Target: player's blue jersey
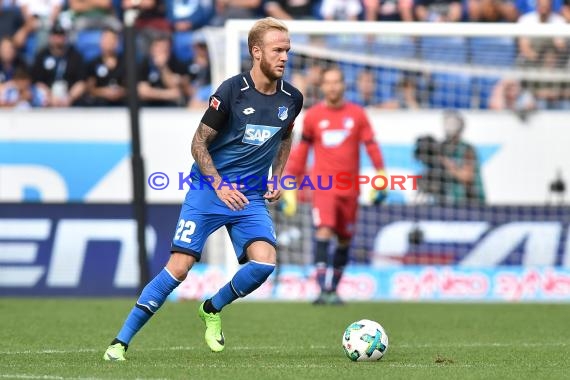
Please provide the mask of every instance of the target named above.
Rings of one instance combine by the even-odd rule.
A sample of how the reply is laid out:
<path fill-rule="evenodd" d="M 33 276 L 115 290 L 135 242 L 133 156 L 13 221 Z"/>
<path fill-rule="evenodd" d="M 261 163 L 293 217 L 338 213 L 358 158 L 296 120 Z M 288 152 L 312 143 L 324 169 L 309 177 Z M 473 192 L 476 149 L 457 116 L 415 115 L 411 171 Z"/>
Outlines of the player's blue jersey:
<path fill-rule="evenodd" d="M 283 80 L 278 80 L 276 93 L 269 95 L 262 94 L 256 90 L 250 74 L 246 72 L 225 80 L 210 98 L 210 108 L 225 114 L 227 124 L 218 130 L 218 134 L 208 149 L 214 164 L 224 182 L 233 183 L 241 183 L 245 186 L 242 191 L 250 200 L 263 196 L 266 190 L 266 181 L 271 166 L 284 136 L 293 125 L 295 119 L 302 109 L 303 97 L 297 89 Z M 192 168 L 191 180 L 195 183 L 206 181 L 195 162 Z"/>

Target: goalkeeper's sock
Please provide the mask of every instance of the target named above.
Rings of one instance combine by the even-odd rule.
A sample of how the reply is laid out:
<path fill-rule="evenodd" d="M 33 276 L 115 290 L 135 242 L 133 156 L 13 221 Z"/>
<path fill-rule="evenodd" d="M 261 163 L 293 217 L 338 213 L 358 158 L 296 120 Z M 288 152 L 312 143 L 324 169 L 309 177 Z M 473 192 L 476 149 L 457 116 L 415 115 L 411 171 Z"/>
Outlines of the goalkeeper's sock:
<path fill-rule="evenodd" d="M 271 274 L 275 268 L 275 264 L 264 263 L 255 261 L 250 261 L 237 271 L 232 280 L 222 287 L 211 299 L 211 303 L 214 309 L 220 311 L 227 305 L 231 303 L 240 297 L 244 297 L 252 292 L 260 286 Z"/>
<path fill-rule="evenodd" d="M 337 247 L 335 253 L 333 263 L 333 274 L 332 278 L 331 291 L 335 293 L 341 279 L 348 260 L 349 247 L 342 245 Z"/>
<path fill-rule="evenodd" d="M 133 337 L 156 312 L 163 304 L 168 296 L 181 282 L 174 277 L 165 267 L 155 278 L 146 285 L 135 305 L 128 316 L 116 338 L 121 344 L 128 345 Z"/>
<path fill-rule="evenodd" d="M 327 270 L 328 254 L 330 246 L 330 240 L 317 240 L 316 245 L 315 259 L 316 273 L 316 280 L 322 291 L 326 291 L 326 278 Z"/>

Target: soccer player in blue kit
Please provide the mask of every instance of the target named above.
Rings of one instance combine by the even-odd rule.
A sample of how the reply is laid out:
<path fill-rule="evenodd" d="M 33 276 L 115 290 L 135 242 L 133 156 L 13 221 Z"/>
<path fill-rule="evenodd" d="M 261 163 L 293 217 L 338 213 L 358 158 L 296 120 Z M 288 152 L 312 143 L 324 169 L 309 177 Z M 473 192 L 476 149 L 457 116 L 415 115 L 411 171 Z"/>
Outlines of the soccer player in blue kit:
<path fill-rule="evenodd" d="M 220 313 L 224 307 L 240 297 L 244 297 L 259 287 L 273 271 L 276 263 L 276 239 L 272 221 L 266 203 L 276 201 L 281 197 L 280 179 L 291 149 L 293 122 L 302 109 L 303 97 L 297 89 L 282 79 L 290 48 L 289 32 L 285 24 L 273 18 L 263 18 L 253 25 L 248 36 L 248 46 L 253 65 L 251 70 L 225 80 L 210 98 L 210 103 L 193 138 L 191 151 L 195 161 L 191 171 L 192 186 L 187 194 L 180 213 L 171 247 L 171 255 L 164 269 L 145 287 L 118 334 L 104 354 L 104 360 L 125 360 L 125 353 L 132 338 L 162 305 L 168 296 L 186 277 L 193 264 L 200 259 L 207 237 L 220 227 L 226 226 L 241 266 L 232 279 L 214 295 L 199 306 L 198 314 L 205 324 L 205 340 L 211 351 L 220 352 L 225 346 Z M 268 180 L 270 166 L 272 170 L 272 178 Z"/>

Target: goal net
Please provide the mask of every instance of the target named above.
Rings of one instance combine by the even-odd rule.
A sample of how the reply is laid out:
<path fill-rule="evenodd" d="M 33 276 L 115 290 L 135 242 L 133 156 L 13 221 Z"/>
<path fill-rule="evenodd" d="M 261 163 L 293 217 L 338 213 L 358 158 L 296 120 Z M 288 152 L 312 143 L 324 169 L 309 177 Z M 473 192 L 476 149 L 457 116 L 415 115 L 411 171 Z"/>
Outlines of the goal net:
<path fill-rule="evenodd" d="M 570 32 L 565 25 L 546 24 L 536 25 L 506 24 L 347 22 L 294 21 L 287 23 L 291 30 L 292 47 L 286 78 L 306 92 L 306 106 L 312 105 L 318 97 L 317 79 L 319 71 L 327 65 L 336 64 L 344 70 L 347 86 L 347 98 L 367 106 L 385 108 L 412 108 L 431 109 L 450 108 L 473 109 L 570 109 L 570 83 L 569 66 Z M 226 27 L 225 74 L 234 74 L 251 65 L 247 47 L 247 32 L 253 21 L 230 20 Z"/>
<path fill-rule="evenodd" d="M 383 205 L 372 205 L 364 200 L 368 189 L 364 187 L 356 233 L 351 249 L 351 262 L 383 266 L 408 264 L 485 266 L 516 265 L 570 266 L 570 242 L 568 238 L 570 211 L 564 198 L 565 179 L 570 178 L 570 168 L 562 139 L 569 137 L 567 122 L 570 108 L 569 27 L 554 25 L 482 24 L 398 23 L 288 21 L 292 44 L 285 78 L 301 89 L 305 96 L 305 109 L 321 99 L 319 80 L 323 67 L 335 65 L 343 70 L 346 81 L 346 98 L 367 108 L 379 140 L 389 174 L 421 174 L 424 181 L 417 190 L 393 189 Z M 437 162 L 443 154 L 443 110 L 458 109 L 466 122 L 464 137 L 473 150 L 486 197 L 480 202 L 448 202 L 450 188 L 459 182 Z M 313 231 L 310 202 L 301 202 L 298 214 L 290 219 L 274 208 L 281 264 L 312 264 Z M 225 59 L 225 65 L 213 64 L 215 82 L 249 68 L 251 64 L 247 48 L 247 33 L 254 20 L 229 20 L 225 28 L 225 49 L 216 49 L 214 63 Z M 374 173 L 370 163 L 363 154 L 361 164 L 364 173 Z"/>

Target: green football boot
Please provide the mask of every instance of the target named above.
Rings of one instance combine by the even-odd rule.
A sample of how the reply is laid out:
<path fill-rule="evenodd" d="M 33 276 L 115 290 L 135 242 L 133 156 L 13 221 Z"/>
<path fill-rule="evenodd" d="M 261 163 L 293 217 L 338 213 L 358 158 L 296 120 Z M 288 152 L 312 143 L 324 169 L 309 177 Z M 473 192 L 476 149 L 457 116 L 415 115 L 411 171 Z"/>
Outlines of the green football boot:
<path fill-rule="evenodd" d="M 199 316 L 205 324 L 206 328 L 205 335 L 205 340 L 210 349 L 214 352 L 221 352 L 224 348 L 225 341 L 224 336 L 222 330 L 222 326 L 220 313 L 206 313 L 204 310 L 204 303 L 202 303 L 199 308 L 198 313 Z"/>
<path fill-rule="evenodd" d="M 126 351 L 124 346 L 119 343 L 115 343 L 117 344 L 110 345 L 105 352 L 104 356 L 104 360 L 109 361 L 124 361 L 126 360 L 125 355 Z"/>

